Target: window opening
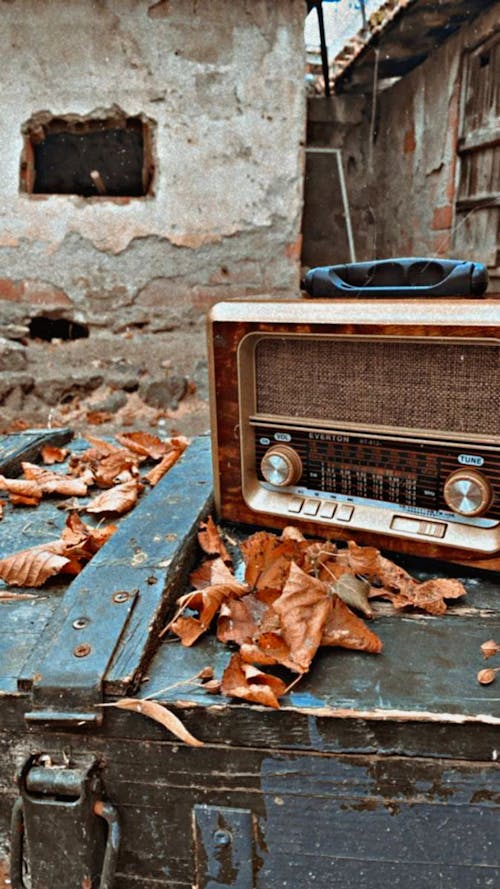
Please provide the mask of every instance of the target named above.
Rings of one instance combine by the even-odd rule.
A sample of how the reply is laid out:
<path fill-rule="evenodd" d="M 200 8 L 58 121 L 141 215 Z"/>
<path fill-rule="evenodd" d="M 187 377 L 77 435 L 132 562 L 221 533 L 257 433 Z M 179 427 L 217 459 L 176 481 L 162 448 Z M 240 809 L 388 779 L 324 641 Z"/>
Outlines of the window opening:
<path fill-rule="evenodd" d="M 141 197 L 152 193 L 153 168 L 152 151 L 152 122 L 143 116 L 130 117 L 120 112 L 101 118 L 91 117 L 81 118 L 74 115 L 56 117 L 44 112 L 32 118 L 23 128 L 24 146 L 21 167 L 20 191 L 34 195 L 62 194 L 86 197 Z"/>

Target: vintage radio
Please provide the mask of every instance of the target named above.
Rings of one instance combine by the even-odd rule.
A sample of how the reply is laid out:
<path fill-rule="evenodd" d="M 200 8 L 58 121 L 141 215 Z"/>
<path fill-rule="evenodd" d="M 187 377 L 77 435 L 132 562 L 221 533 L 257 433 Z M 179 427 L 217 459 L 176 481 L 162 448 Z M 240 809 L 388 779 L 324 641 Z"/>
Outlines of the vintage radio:
<path fill-rule="evenodd" d="M 264 298 L 216 304 L 208 320 L 215 491 L 217 512 L 224 520 L 274 528 L 298 523 L 305 533 L 337 539 L 355 538 L 358 542 L 457 562 L 470 561 L 485 567 L 500 568 L 500 301 L 484 299 L 299 299 L 274 301 Z"/>

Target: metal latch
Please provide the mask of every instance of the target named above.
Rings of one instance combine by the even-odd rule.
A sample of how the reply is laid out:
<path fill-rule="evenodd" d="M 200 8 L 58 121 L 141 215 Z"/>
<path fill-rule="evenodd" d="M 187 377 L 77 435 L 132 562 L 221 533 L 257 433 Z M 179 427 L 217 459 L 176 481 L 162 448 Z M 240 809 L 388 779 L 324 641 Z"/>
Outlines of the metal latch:
<path fill-rule="evenodd" d="M 71 768 L 67 765 L 53 765 L 49 757 L 37 755 L 29 759 L 23 768 L 19 778 L 20 794 L 14 805 L 11 823 L 11 889 L 109 889 L 113 886 L 120 834 L 116 811 L 109 803 L 103 801 L 98 762 L 93 760 Z"/>
<path fill-rule="evenodd" d="M 250 810 L 199 804 L 193 807 L 193 823 L 195 847 L 196 889 L 253 889 L 254 885 L 253 872 L 254 868 L 253 817 Z"/>

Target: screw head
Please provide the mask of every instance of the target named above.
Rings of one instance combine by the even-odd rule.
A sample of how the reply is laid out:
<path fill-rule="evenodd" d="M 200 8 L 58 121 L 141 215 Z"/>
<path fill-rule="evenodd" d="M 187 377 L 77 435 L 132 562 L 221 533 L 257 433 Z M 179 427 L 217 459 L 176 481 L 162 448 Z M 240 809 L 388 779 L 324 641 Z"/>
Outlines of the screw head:
<path fill-rule="evenodd" d="M 85 628 L 90 623 L 90 619 L 86 617 L 82 617 L 75 619 L 72 624 L 73 628 L 77 630 L 79 630 Z"/>
<path fill-rule="evenodd" d="M 112 597 L 112 601 L 119 604 L 128 601 L 130 597 L 130 593 L 126 591 L 119 591 L 114 593 Z"/>
<path fill-rule="evenodd" d="M 88 656 L 91 652 L 91 647 L 88 643 L 84 643 L 79 645 L 75 647 L 73 651 L 73 655 L 80 658 Z"/>
<path fill-rule="evenodd" d="M 220 829 L 213 834 L 214 843 L 216 846 L 223 847 L 230 845 L 232 840 L 231 835 L 228 830 Z"/>

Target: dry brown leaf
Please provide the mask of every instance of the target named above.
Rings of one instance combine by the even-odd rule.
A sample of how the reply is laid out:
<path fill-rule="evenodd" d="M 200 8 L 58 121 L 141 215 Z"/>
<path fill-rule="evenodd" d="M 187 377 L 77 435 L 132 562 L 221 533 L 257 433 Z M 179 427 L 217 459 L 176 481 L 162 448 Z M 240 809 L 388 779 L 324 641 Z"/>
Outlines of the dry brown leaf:
<path fill-rule="evenodd" d="M 264 612 L 268 606 L 263 603 L 254 595 L 250 593 L 240 598 L 232 598 L 224 600 L 220 606 L 217 628 L 217 638 L 222 642 L 233 642 L 239 645 L 251 642 L 259 632 L 259 626 Z"/>
<path fill-rule="evenodd" d="M 346 566 L 354 574 L 366 575 L 368 578 L 372 579 L 378 575 L 380 564 L 380 553 L 376 548 L 367 546 L 360 546 L 353 541 L 349 540 L 346 549 L 339 550 L 337 554 L 337 559 L 339 563 Z"/>
<path fill-rule="evenodd" d="M 69 453 L 69 449 L 46 444 L 41 450 L 41 456 L 44 464 L 48 465 L 52 465 L 55 463 L 59 463 L 64 462 Z"/>
<path fill-rule="evenodd" d="M 169 628 L 177 635 L 185 646 L 191 646 L 209 627 L 224 600 L 232 596 L 240 596 L 247 591 L 247 587 L 234 580 L 230 583 L 207 587 L 202 590 L 193 592 L 181 597 L 178 601 L 180 611 L 188 607 L 192 610 L 198 612 L 198 617 L 186 616 L 179 616 L 171 624 Z"/>
<path fill-rule="evenodd" d="M 220 533 L 211 516 L 209 516 L 205 522 L 201 522 L 198 534 L 198 541 L 202 549 L 207 555 L 219 557 L 227 565 L 232 565 L 232 560 L 221 537 Z"/>
<path fill-rule="evenodd" d="M 94 529 L 84 523 L 74 512 L 68 517 L 60 538 L 56 540 L 20 551 L 0 560 L 0 576 L 6 583 L 15 586 L 40 587 L 49 578 L 57 574 L 78 574 L 82 567 L 117 529 L 112 525 L 105 528 Z"/>
<path fill-rule="evenodd" d="M 480 645 L 480 650 L 485 660 L 497 654 L 500 650 L 500 646 L 493 640 L 488 640 Z"/>
<path fill-rule="evenodd" d="M 373 612 L 370 606 L 368 596 L 370 589 L 370 582 L 365 579 L 361 579 L 350 573 L 345 572 L 332 586 L 332 589 L 347 605 L 360 611 L 368 618 L 373 617 Z"/>
<path fill-rule="evenodd" d="M 246 565 L 245 578 L 246 582 L 257 591 L 259 595 L 264 601 L 271 602 L 281 593 L 288 577 L 291 562 L 295 559 L 300 561 L 302 557 L 302 542 L 289 536 L 282 540 L 270 532 L 261 531 L 254 534 L 242 543 L 240 547 Z"/>
<path fill-rule="evenodd" d="M 180 640 L 185 647 L 189 647 L 193 645 L 207 629 L 198 619 L 192 616 L 181 615 L 176 618 L 164 629 L 160 635 L 163 635 L 167 629 L 179 637 Z"/>
<path fill-rule="evenodd" d="M 118 480 L 122 481 L 119 477 L 124 473 L 128 473 L 128 479 L 139 476 L 138 463 L 138 457 L 124 449 L 120 449 L 108 455 L 103 457 L 99 461 L 95 461 L 92 466 L 92 473 L 96 485 L 103 488 L 109 488 L 116 484 Z"/>
<path fill-rule="evenodd" d="M 11 479 L 0 475 L 0 489 L 8 492 L 10 502 L 14 505 L 20 505 L 37 506 L 42 498 L 43 493 L 36 482 L 25 479 Z"/>
<path fill-rule="evenodd" d="M 103 492 L 95 497 L 87 506 L 85 512 L 95 514 L 108 513 L 123 514 L 129 511 L 135 506 L 140 492 L 142 491 L 143 487 L 138 480 L 133 480 L 116 486 Z"/>
<path fill-rule="evenodd" d="M 102 456 L 106 456 L 114 452 L 122 450 L 119 447 L 109 442 L 87 433 L 85 434 L 85 438 L 96 452 Z"/>
<path fill-rule="evenodd" d="M 255 703 L 275 708 L 279 708 L 278 698 L 284 694 L 287 686 L 282 680 L 274 676 L 263 673 L 252 665 L 244 662 L 239 654 L 235 653 L 231 658 L 223 674 L 221 685 L 222 694 Z"/>
<path fill-rule="evenodd" d="M 71 565 L 71 560 L 61 553 L 65 548 L 60 540 L 48 544 L 44 544 L 23 550 L 6 557 L 0 560 L 0 578 L 10 585 L 28 587 L 40 587 L 49 578 L 60 573 L 66 573 Z"/>
<path fill-rule="evenodd" d="M 437 616 L 445 613 L 447 609 L 446 599 L 459 598 L 467 594 L 460 580 L 438 578 L 419 583 L 415 579 L 397 592 L 385 590 L 385 598 L 389 599 L 396 609 L 414 608 Z"/>
<path fill-rule="evenodd" d="M 281 665 L 297 673 L 297 665 L 293 660 L 288 646 L 279 632 L 268 631 L 260 634 L 252 643 L 243 643 L 240 648 L 240 653 L 242 660 L 248 663 L 263 665 Z"/>
<path fill-rule="evenodd" d="M 154 460 L 160 460 L 170 452 L 173 447 L 170 441 L 163 441 L 156 435 L 142 431 L 133 431 L 129 432 L 115 434 L 115 439 L 131 451 L 144 457 L 148 457 Z"/>
<path fill-rule="evenodd" d="M 173 450 L 161 459 L 162 460 L 147 473 L 145 474 L 145 478 L 151 486 L 155 486 L 160 480 L 172 467 L 180 457 L 182 452 L 178 450 Z"/>
<path fill-rule="evenodd" d="M 85 416 L 86 422 L 90 425 L 101 425 L 112 420 L 113 416 L 110 412 L 106 411 L 90 410 L 85 412 Z"/>
<path fill-rule="evenodd" d="M 144 700 L 133 698 L 124 698 L 109 705 L 117 708 L 135 712 L 151 719 L 159 723 L 169 730 L 172 734 L 185 743 L 189 745 L 198 747 L 203 746 L 204 743 L 190 734 L 179 718 L 160 703 L 150 700 Z"/>
<path fill-rule="evenodd" d="M 36 483 L 41 491 L 45 494 L 58 494 L 69 497 L 76 496 L 85 496 L 87 493 L 87 485 L 82 479 L 47 470 L 35 464 L 27 462 L 22 462 L 22 468 L 25 478 Z"/>
<path fill-rule="evenodd" d="M 192 586 L 197 589 L 202 589 L 208 586 L 217 585 L 233 582 L 235 578 L 233 572 L 224 562 L 219 556 L 218 558 L 205 560 L 202 564 L 192 571 L 189 578 Z"/>
<path fill-rule="evenodd" d="M 383 644 L 377 635 L 367 627 L 363 620 L 356 616 L 338 596 L 334 595 L 331 600 L 331 609 L 323 631 L 321 646 L 337 646 L 349 649 L 362 650 L 371 653 L 378 653 L 382 650 Z"/>
<path fill-rule="evenodd" d="M 296 665 L 297 672 L 307 672 L 321 641 L 324 629 L 331 607 L 327 586 L 323 583 L 307 574 L 292 561 L 287 581 L 282 593 L 272 606 L 280 618 L 283 637 L 290 650 L 292 660 Z"/>
<path fill-rule="evenodd" d="M 116 530 L 116 526 L 111 524 L 103 527 L 97 528 L 92 527 L 83 522 L 81 518 L 75 513 L 71 513 L 67 518 L 65 527 L 62 533 L 61 538 L 66 547 L 65 554 L 74 557 L 76 549 L 81 551 L 83 559 L 87 560 L 101 548 L 113 534 Z"/>

